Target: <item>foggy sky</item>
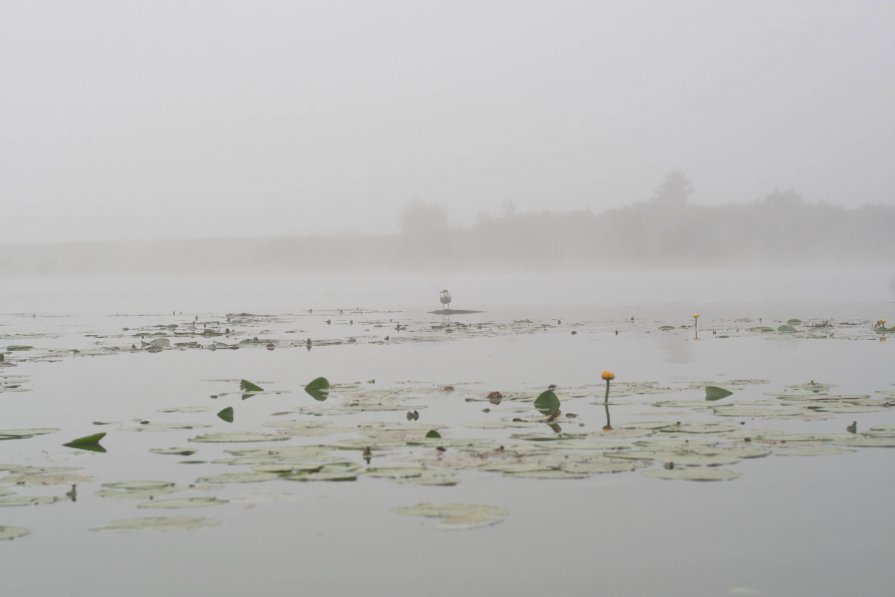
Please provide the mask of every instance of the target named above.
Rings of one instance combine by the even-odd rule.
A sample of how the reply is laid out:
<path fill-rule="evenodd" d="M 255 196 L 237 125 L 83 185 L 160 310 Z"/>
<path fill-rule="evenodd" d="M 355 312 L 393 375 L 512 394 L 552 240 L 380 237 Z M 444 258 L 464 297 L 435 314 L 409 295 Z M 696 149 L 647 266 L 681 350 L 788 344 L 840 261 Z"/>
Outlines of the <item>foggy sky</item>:
<path fill-rule="evenodd" d="M 471 224 L 480 208 L 497 214 L 509 200 L 519 209 L 602 210 L 648 199 L 668 171 L 680 166 L 694 182 L 693 203 L 710 205 L 755 200 L 776 189 L 797 189 L 808 201 L 829 201 L 843 206 L 895 202 L 895 2 L 845 1 L 456 1 L 352 1 L 0 0 L 0 243 L 83 240 L 282 235 L 343 232 L 397 232 L 400 206 L 413 199 L 445 203 L 455 225 Z"/>

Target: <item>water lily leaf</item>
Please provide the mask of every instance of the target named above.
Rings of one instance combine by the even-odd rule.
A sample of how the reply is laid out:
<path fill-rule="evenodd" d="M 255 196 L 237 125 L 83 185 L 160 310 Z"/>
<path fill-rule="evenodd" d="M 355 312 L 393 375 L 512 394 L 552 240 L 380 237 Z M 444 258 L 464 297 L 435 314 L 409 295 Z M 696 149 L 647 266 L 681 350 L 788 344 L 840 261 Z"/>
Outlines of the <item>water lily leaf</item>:
<path fill-rule="evenodd" d="M 412 506 L 397 507 L 394 512 L 407 516 L 418 516 L 437 519 L 439 521 L 438 528 L 447 529 L 469 529 L 492 525 L 501 522 L 509 513 L 505 510 L 494 506 L 475 504 L 459 504 L 455 503 L 441 504 L 422 503 Z"/>
<path fill-rule="evenodd" d="M 264 392 L 263 388 L 245 379 L 240 379 L 240 389 L 245 392 L 251 393 L 258 392 Z"/>
<path fill-rule="evenodd" d="M 51 496 L 32 496 L 10 495 L 5 495 L 0 498 L 0 507 L 29 506 L 54 503 L 61 500 L 61 497 Z"/>
<path fill-rule="evenodd" d="M 324 401 L 328 398 L 330 386 L 329 381 L 324 377 L 319 377 L 306 384 L 305 391 L 317 401 Z"/>
<path fill-rule="evenodd" d="M 688 468 L 658 469 L 651 469 L 643 470 L 641 474 L 648 477 L 670 480 L 713 481 L 723 481 L 736 479 L 740 476 L 739 473 L 724 469 L 696 467 L 686 467 Z"/>
<path fill-rule="evenodd" d="M 0 440 L 25 439 L 40 435 L 54 433 L 61 430 L 57 428 L 34 428 L 30 429 L 0 429 Z"/>
<path fill-rule="evenodd" d="M 215 497 L 192 497 L 188 498 L 169 498 L 149 501 L 138 504 L 137 507 L 143 509 L 180 509 L 221 505 L 230 503 L 226 500 L 219 499 Z"/>
<path fill-rule="evenodd" d="M 715 386 L 705 386 L 705 400 L 710 401 L 714 401 L 722 399 L 728 396 L 732 395 L 732 392 L 723 388 Z"/>
<path fill-rule="evenodd" d="M 98 442 L 106 436 L 105 432 L 95 434 L 78 438 L 62 445 L 67 447 L 98 452 L 106 452 L 105 448 L 103 448 Z"/>
<path fill-rule="evenodd" d="M 284 441 L 290 438 L 288 435 L 251 432 L 239 432 L 229 433 L 224 432 L 220 433 L 209 433 L 191 438 L 187 441 L 195 442 L 222 443 L 258 442 L 271 441 Z"/>
<path fill-rule="evenodd" d="M 440 433 L 436 430 L 435 429 L 431 429 L 426 433 L 425 437 L 429 439 L 441 439 L 442 437 Z"/>
<path fill-rule="evenodd" d="M 150 449 L 150 452 L 157 454 L 164 455 L 190 456 L 198 451 L 196 449 L 175 447 L 174 447 L 169 448 L 156 448 Z"/>
<path fill-rule="evenodd" d="M 25 536 L 29 534 L 30 530 L 22 527 L 4 526 L 0 526 L 0 541 L 17 539 Z"/>
<path fill-rule="evenodd" d="M 219 418 L 231 424 L 234 420 L 234 411 L 233 407 L 227 407 L 218 412 L 217 415 Z"/>
<path fill-rule="evenodd" d="M 279 478 L 276 474 L 267 472 L 253 471 L 237 471 L 202 477 L 196 480 L 200 483 L 215 484 L 250 483 L 261 482 L 273 480 Z"/>
<path fill-rule="evenodd" d="M 117 531 L 141 531 L 145 530 L 160 531 L 179 531 L 218 526 L 221 522 L 213 519 L 198 517 L 149 517 L 142 518 L 118 520 L 99 527 L 92 528 L 89 530 L 102 532 Z"/>
<path fill-rule="evenodd" d="M 560 402 L 555 393 L 551 389 L 543 392 L 535 399 L 534 404 L 535 408 L 544 415 L 549 416 L 559 410 L 560 406 Z"/>
<path fill-rule="evenodd" d="M 777 331 L 781 333 L 792 333 L 796 332 L 796 328 L 791 325 L 785 324 L 778 327 Z"/>
<path fill-rule="evenodd" d="M 131 499 L 151 499 L 158 495 L 162 495 L 170 493 L 174 491 L 175 483 L 166 481 L 144 480 L 135 480 L 131 481 L 104 483 L 101 488 L 97 493 L 100 497 L 105 497 Z"/>

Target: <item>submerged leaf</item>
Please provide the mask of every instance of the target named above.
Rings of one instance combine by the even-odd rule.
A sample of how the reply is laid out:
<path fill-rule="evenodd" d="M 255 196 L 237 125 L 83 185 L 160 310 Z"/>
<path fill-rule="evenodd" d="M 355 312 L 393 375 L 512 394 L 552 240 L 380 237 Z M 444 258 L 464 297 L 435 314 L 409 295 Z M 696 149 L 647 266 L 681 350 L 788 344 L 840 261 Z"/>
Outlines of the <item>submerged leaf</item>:
<path fill-rule="evenodd" d="M 705 391 L 705 400 L 710 401 L 714 401 L 722 399 L 733 394 L 731 391 L 715 386 L 706 386 Z"/>

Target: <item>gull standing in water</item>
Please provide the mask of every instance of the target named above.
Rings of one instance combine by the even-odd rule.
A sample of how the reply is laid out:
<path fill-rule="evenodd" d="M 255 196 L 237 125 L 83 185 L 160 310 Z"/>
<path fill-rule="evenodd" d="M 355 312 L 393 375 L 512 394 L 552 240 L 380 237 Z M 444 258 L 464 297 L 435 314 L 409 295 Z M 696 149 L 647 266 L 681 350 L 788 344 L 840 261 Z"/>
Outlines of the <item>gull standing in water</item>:
<path fill-rule="evenodd" d="M 440 300 L 441 304 L 445 306 L 446 309 L 450 309 L 450 305 L 452 301 L 451 293 L 446 289 L 440 292 Z"/>

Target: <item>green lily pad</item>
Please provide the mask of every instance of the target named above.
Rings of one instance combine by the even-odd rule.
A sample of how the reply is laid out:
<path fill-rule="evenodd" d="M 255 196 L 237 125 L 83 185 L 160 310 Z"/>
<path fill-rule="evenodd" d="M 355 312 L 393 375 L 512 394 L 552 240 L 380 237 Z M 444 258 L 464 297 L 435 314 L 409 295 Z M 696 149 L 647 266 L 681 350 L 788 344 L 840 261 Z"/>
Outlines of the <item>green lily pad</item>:
<path fill-rule="evenodd" d="M 439 521 L 438 528 L 447 529 L 469 529 L 493 525 L 502 521 L 509 514 L 506 510 L 494 506 L 475 504 L 460 504 L 456 503 L 440 504 L 423 503 L 412 506 L 399 507 L 394 510 L 401 515 L 434 518 Z"/>
<path fill-rule="evenodd" d="M 29 429 L 0 429 L 0 440 L 25 439 L 40 435 L 54 433 L 61 430 L 57 428 L 33 428 Z"/>
<path fill-rule="evenodd" d="M 217 413 L 217 416 L 221 419 L 231 424 L 234 420 L 234 411 L 233 407 L 226 407 Z"/>
<path fill-rule="evenodd" d="M 254 442 L 277 441 L 284 441 L 290 438 L 288 435 L 253 432 L 234 432 L 232 433 L 222 432 L 220 433 L 209 433 L 191 438 L 187 441 L 195 442 L 216 443 L 231 443 Z"/>
<path fill-rule="evenodd" d="M 440 433 L 436 430 L 435 429 L 431 429 L 426 433 L 425 437 L 428 439 L 441 439 L 442 437 Z"/>
<path fill-rule="evenodd" d="M 149 480 L 135 480 L 131 481 L 104 483 L 101 488 L 97 493 L 100 497 L 105 497 L 131 499 L 151 499 L 158 495 L 162 495 L 170 493 L 174 491 L 175 485 L 173 482 Z"/>
<path fill-rule="evenodd" d="M 5 540 L 14 540 L 25 536 L 29 534 L 30 530 L 22 527 L 6 526 L 0 526 L 0 541 Z"/>
<path fill-rule="evenodd" d="M 724 469 L 696 467 L 686 467 L 688 468 L 658 469 L 650 469 L 644 470 L 640 473 L 647 477 L 671 480 L 710 481 L 724 481 L 736 479 L 740 476 L 739 473 Z"/>
<path fill-rule="evenodd" d="M 551 415 L 558 411 L 560 407 L 560 402 L 555 393 L 551 389 L 543 392 L 535 399 L 534 404 L 535 408 L 544 415 L 547 416 Z"/>
<path fill-rule="evenodd" d="M 305 391 L 317 401 L 324 401 L 328 398 L 330 387 L 329 381 L 324 377 L 318 377 L 305 386 Z"/>
<path fill-rule="evenodd" d="M 34 496 L 12 495 L 0 496 L 0 507 L 29 506 L 54 503 L 61 500 L 62 498 L 55 496 Z"/>
<path fill-rule="evenodd" d="M 728 396 L 732 395 L 733 392 L 723 388 L 715 386 L 705 386 L 705 401 L 714 401 L 722 399 Z"/>
<path fill-rule="evenodd" d="M 175 447 L 169 448 L 156 448 L 150 449 L 151 454 L 152 453 L 163 455 L 190 456 L 194 454 L 198 451 L 196 449 Z"/>
<path fill-rule="evenodd" d="M 213 519 L 198 517 L 148 517 L 141 518 L 117 520 L 99 527 L 92 528 L 89 530 L 102 532 L 121 531 L 181 531 L 218 526 L 221 522 Z"/>
<path fill-rule="evenodd" d="M 137 507 L 143 509 L 181 509 L 221 505 L 230 503 L 226 500 L 219 499 L 215 497 L 192 497 L 188 498 L 168 498 L 148 501 L 138 504 Z"/>
<path fill-rule="evenodd" d="M 200 483 L 221 485 L 223 484 L 263 482 L 277 479 L 278 475 L 269 472 L 251 471 L 238 471 L 236 472 L 230 472 L 214 475 L 201 477 L 196 481 Z"/>

